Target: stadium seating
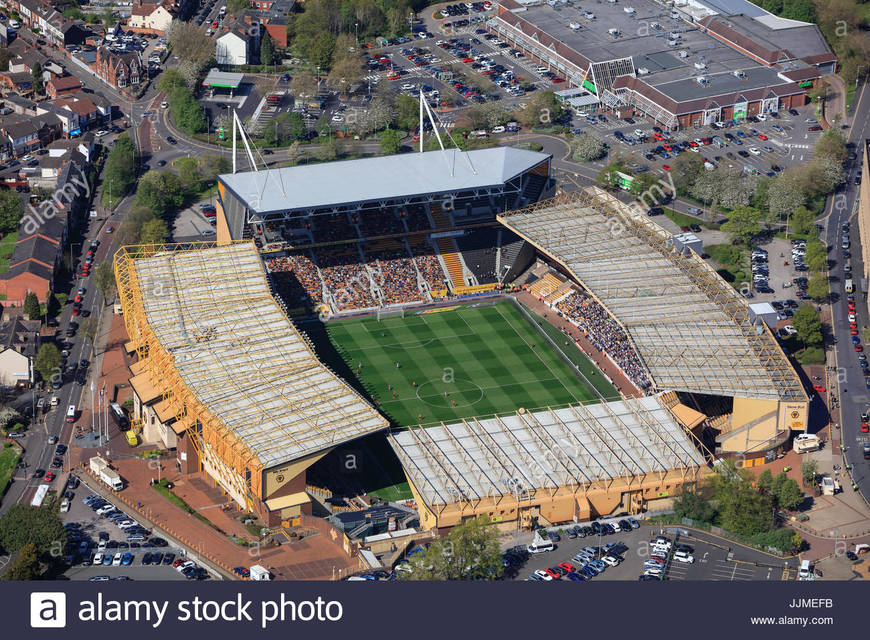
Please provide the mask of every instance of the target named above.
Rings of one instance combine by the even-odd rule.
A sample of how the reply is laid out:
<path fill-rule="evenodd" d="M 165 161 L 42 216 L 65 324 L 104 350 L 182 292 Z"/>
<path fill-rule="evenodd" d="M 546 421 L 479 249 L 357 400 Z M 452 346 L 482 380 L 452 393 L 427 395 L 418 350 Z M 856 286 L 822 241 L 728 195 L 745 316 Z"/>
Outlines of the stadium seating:
<path fill-rule="evenodd" d="M 397 304 L 426 301 L 420 289 L 417 270 L 413 259 L 402 242 L 388 240 L 366 245 L 363 249 L 368 259 L 367 265 L 382 293 L 384 304 Z"/>
<path fill-rule="evenodd" d="M 498 282 L 496 271 L 496 265 L 498 234 L 498 229 L 494 227 L 485 227 L 475 229 L 463 236 L 456 238 L 456 242 L 467 266 L 477 278 L 479 284 L 490 284 Z"/>
<path fill-rule="evenodd" d="M 583 292 L 575 290 L 572 294 L 557 304 L 557 309 L 570 319 L 586 333 L 589 340 L 596 349 L 609 355 L 639 389 L 649 389 L 651 383 L 639 358 L 623 329 L 595 299 Z"/>

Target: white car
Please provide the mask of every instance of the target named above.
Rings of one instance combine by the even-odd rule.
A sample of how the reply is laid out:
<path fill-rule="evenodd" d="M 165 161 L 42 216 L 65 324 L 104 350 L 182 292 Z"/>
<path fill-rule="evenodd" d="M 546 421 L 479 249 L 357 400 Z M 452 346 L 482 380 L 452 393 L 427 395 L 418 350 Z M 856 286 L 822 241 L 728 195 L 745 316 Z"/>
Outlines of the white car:
<path fill-rule="evenodd" d="M 160 106 L 165 109 L 166 108 L 168 107 L 168 102 L 166 101 L 162 101 Z"/>
<path fill-rule="evenodd" d="M 750 147 L 748 150 L 752 155 L 756 155 L 757 156 L 761 154 L 761 152 L 758 148 L 754 147 Z"/>
<path fill-rule="evenodd" d="M 106 505 L 97 510 L 96 513 L 99 515 L 105 515 L 115 510 L 115 507 L 112 505 Z"/>
<path fill-rule="evenodd" d="M 796 329 L 793 325 L 787 325 L 783 327 L 783 329 L 787 334 L 791 335 L 795 335 L 798 333 Z"/>
<path fill-rule="evenodd" d="M 504 126 L 497 126 L 492 129 L 492 133 L 495 134 L 504 133 L 506 130 Z"/>
<path fill-rule="evenodd" d="M 644 575 L 653 575 L 657 576 L 663 573 L 663 569 L 658 567 L 647 567 L 644 572 Z"/>
<path fill-rule="evenodd" d="M 609 555 L 602 557 L 602 561 L 612 567 L 618 566 L 619 562 L 615 557 Z"/>
<path fill-rule="evenodd" d="M 401 90 L 411 90 L 415 89 L 415 85 L 414 85 L 410 83 L 405 83 L 401 85 Z"/>
<path fill-rule="evenodd" d="M 176 568 L 178 572 L 183 572 L 185 569 L 196 566 L 194 562 L 192 561 L 187 561 L 181 564 Z"/>
<path fill-rule="evenodd" d="M 338 114 L 336 114 L 332 116 L 331 121 L 334 122 L 338 123 L 343 122 L 344 119 L 342 115 Z"/>
<path fill-rule="evenodd" d="M 97 553 L 96 555 L 95 553 L 92 563 L 94 565 L 102 565 L 103 559 L 103 553 Z"/>
<path fill-rule="evenodd" d="M 756 116 L 759 121 L 765 121 L 767 120 L 767 116 L 763 114 L 759 114 Z"/>
<path fill-rule="evenodd" d="M 33 155 L 29 154 L 27 154 L 21 158 L 21 163 L 26 163 L 31 161 L 35 159 Z"/>
<path fill-rule="evenodd" d="M 109 134 L 109 131 L 105 130 L 100 130 L 94 135 L 97 137 L 101 137 L 105 136 Z"/>
<path fill-rule="evenodd" d="M 694 561 L 694 557 L 691 555 L 683 555 L 677 554 L 674 556 L 674 560 L 684 563 L 692 564 Z"/>
<path fill-rule="evenodd" d="M 543 580 L 546 581 L 552 581 L 553 579 L 546 571 L 542 570 L 537 570 L 533 573 L 538 576 Z"/>
<path fill-rule="evenodd" d="M 115 554 L 113 560 L 112 565 L 115 566 L 120 566 L 123 556 L 123 554 L 119 552 Z"/>

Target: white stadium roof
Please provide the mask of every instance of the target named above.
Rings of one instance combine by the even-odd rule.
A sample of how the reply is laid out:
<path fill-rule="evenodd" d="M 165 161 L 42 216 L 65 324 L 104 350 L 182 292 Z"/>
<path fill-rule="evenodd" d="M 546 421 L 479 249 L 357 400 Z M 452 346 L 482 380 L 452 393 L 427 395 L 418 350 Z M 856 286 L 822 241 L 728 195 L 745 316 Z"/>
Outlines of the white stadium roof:
<path fill-rule="evenodd" d="M 134 258 L 133 265 L 147 322 L 162 348 L 172 355 L 174 367 L 202 406 L 217 418 L 229 434 L 246 447 L 266 467 L 290 461 L 387 427 L 387 421 L 367 402 L 319 361 L 308 343 L 278 305 L 270 291 L 261 260 L 252 242 L 188 251 L 162 251 L 150 257 Z"/>
<path fill-rule="evenodd" d="M 514 494 L 520 498 L 532 498 L 538 489 L 554 490 L 560 487 L 589 485 L 618 478 L 664 473 L 676 469 L 691 469 L 705 465 L 705 459 L 691 438 L 656 395 L 642 398 L 590 405 L 571 405 L 564 408 L 467 419 L 458 423 L 416 428 L 392 434 L 388 438 L 408 476 L 427 504 L 449 504 L 463 500 Z"/>
<path fill-rule="evenodd" d="M 806 401 L 806 394 L 794 369 L 767 328 L 750 316 L 746 301 L 693 251 L 675 251 L 672 236 L 644 215 L 595 186 L 566 197 L 498 216 L 499 221 L 560 263 L 609 311 L 625 330 L 658 389 L 704 393 L 719 396 Z"/>
<path fill-rule="evenodd" d="M 500 146 L 463 152 L 454 149 L 392 155 L 327 163 L 320 163 L 219 176 L 219 180 L 253 212 L 263 214 L 272 212 L 337 206 L 349 203 L 374 202 L 466 190 L 498 187 L 548 159 L 550 155 L 516 148 Z"/>

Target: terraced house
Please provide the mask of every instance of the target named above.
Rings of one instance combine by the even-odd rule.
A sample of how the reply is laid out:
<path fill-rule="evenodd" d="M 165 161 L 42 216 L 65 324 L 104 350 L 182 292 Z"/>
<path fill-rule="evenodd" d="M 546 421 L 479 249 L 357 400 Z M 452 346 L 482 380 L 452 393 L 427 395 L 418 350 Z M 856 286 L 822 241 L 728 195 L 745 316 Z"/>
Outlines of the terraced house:
<path fill-rule="evenodd" d="M 139 85 L 145 78 L 141 56 L 138 52 L 115 53 L 102 46 L 97 52 L 96 60 L 92 68 L 99 78 L 111 86 L 118 89 Z"/>

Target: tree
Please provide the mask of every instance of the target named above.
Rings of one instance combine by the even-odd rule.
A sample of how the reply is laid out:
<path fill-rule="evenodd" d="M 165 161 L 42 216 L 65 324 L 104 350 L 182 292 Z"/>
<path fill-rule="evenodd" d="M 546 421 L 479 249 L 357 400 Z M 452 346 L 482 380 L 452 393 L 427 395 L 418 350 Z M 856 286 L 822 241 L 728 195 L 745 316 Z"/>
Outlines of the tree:
<path fill-rule="evenodd" d="M 22 200 L 20 195 L 13 190 L 7 189 L 0 189 L 0 236 L 18 230 L 24 210 Z"/>
<path fill-rule="evenodd" d="M 816 8 L 812 0 L 784 0 L 782 3 L 782 10 L 778 15 L 784 18 L 811 23 L 815 23 L 817 20 Z"/>
<path fill-rule="evenodd" d="M 598 135 L 591 133 L 583 133 L 582 135 L 575 137 L 571 144 L 574 162 L 585 162 L 597 160 L 603 157 L 606 153 L 603 140 Z"/>
<path fill-rule="evenodd" d="M 401 148 L 401 139 L 399 134 L 396 130 L 388 129 L 381 132 L 379 136 L 382 151 L 386 154 L 395 154 L 399 152 Z"/>
<path fill-rule="evenodd" d="M 311 64 L 323 70 L 328 70 L 330 67 L 332 56 L 335 46 L 335 40 L 331 34 L 327 32 L 323 32 L 318 35 L 312 40 L 308 54 L 308 58 Z"/>
<path fill-rule="evenodd" d="M 815 485 L 815 481 L 818 470 L 818 463 L 814 460 L 806 460 L 801 465 L 801 475 L 804 486 L 811 487 Z"/>
<path fill-rule="evenodd" d="M 33 66 L 31 71 L 32 81 L 32 87 L 35 93 L 42 94 L 44 90 L 43 71 L 40 62 L 36 61 Z"/>
<path fill-rule="evenodd" d="M 329 81 L 331 85 L 340 87 L 342 92 L 347 92 L 351 86 L 357 85 L 361 82 L 364 75 L 362 61 L 358 56 L 353 57 L 345 57 L 333 63 L 329 76 Z"/>
<path fill-rule="evenodd" d="M 158 217 L 143 223 L 140 234 L 140 241 L 144 244 L 159 244 L 164 242 L 168 234 L 168 228 L 166 223 Z"/>
<path fill-rule="evenodd" d="M 173 52 L 180 60 L 179 70 L 187 86 L 193 89 L 202 71 L 213 62 L 215 55 L 215 43 L 206 33 L 193 22 L 187 22 L 176 19 L 171 22 L 168 34 L 169 43 Z"/>
<path fill-rule="evenodd" d="M 496 580 L 503 574 L 502 554 L 498 540 L 498 533 L 487 516 L 472 518 L 453 528 L 447 536 L 432 543 L 427 551 L 411 562 L 412 573 L 405 574 L 407 580 Z"/>
<path fill-rule="evenodd" d="M 686 194 L 701 174 L 705 171 L 703 158 L 699 154 L 687 153 L 681 153 L 671 162 L 671 176 L 678 194 Z"/>
<path fill-rule="evenodd" d="M 115 200 L 125 195 L 136 177 L 136 150 L 128 135 L 124 133 L 119 136 L 115 145 L 109 153 L 105 164 L 103 178 L 103 192 Z"/>
<path fill-rule="evenodd" d="M 23 313 L 31 320 L 39 319 L 42 315 L 38 298 L 35 293 L 31 291 L 26 294 L 23 306 Z"/>
<path fill-rule="evenodd" d="M 802 235 L 808 235 L 812 233 L 816 230 L 815 223 L 815 218 L 812 212 L 808 210 L 805 206 L 799 206 L 792 214 L 790 220 L 791 229 L 795 234 Z"/>
<path fill-rule="evenodd" d="M 172 117 L 178 127 L 189 135 L 205 132 L 208 125 L 204 109 L 186 86 L 176 86 L 169 94 L 169 106 Z"/>
<path fill-rule="evenodd" d="M 199 167 L 200 161 L 195 157 L 182 157 L 174 160 L 174 165 L 178 172 L 179 178 L 182 184 L 186 186 L 188 190 L 197 191 L 200 187 L 200 178 Z"/>
<path fill-rule="evenodd" d="M 46 342 L 41 345 L 34 362 L 34 368 L 40 375 L 43 380 L 47 382 L 51 381 L 53 376 L 60 371 L 61 359 L 61 355 L 59 350 L 55 344 Z"/>
<path fill-rule="evenodd" d="M 804 261 L 808 268 L 812 271 L 817 273 L 824 271 L 827 261 L 827 250 L 823 244 L 818 240 L 812 240 L 807 243 Z"/>
<path fill-rule="evenodd" d="M 768 191 L 768 208 L 771 215 L 778 220 L 783 220 L 790 216 L 793 211 L 805 203 L 806 196 L 800 179 L 790 167 L 777 179 L 770 184 Z"/>
<path fill-rule="evenodd" d="M 66 543 L 67 535 L 56 509 L 50 508 L 50 504 L 40 507 L 35 507 L 23 504 L 13 504 L 0 520 L 0 544 L 8 552 L 14 553 L 21 550 L 25 545 L 30 544 L 35 546 L 37 555 L 46 555 L 54 551 L 62 551 Z"/>
<path fill-rule="evenodd" d="M 734 243 L 748 246 L 752 238 L 762 231 L 760 222 L 762 217 L 761 212 L 751 207 L 745 206 L 739 206 L 731 211 L 728 221 L 721 226 L 721 230 L 729 235 Z"/>
<path fill-rule="evenodd" d="M 94 273 L 94 278 L 95 284 L 103 297 L 104 301 L 108 301 L 115 287 L 115 281 L 112 264 L 112 260 L 108 259 L 99 264 Z"/>
<path fill-rule="evenodd" d="M 15 560 L 7 569 L 2 577 L 3 580 L 16 581 L 28 581 L 38 579 L 40 574 L 40 565 L 37 550 L 35 544 L 31 543 L 26 543 L 19 549 L 18 554 Z"/>
<path fill-rule="evenodd" d="M 822 302 L 828 297 L 829 291 L 829 287 L 828 280 L 822 275 L 814 275 L 808 280 L 806 292 L 809 296 L 815 300 Z"/>
<path fill-rule="evenodd" d="M 163 216 L 180 207 L 184 200 L 185 189 L 178 174 L 166 171 L 149 171 L 141 179 L 137 188 L 136 197 L 136 205 L 148 208 L 157 216 Z"/>
<path fill-rule="evenodd" d="M 218 175 L 231 172 L 231 161 L 225 156 L 211 153 L 203 155 L 200 161 L 200 179 L 203 184 L 209 186 L 215 183 Z"/>
<path fill-rule="evenodd" d="M 784 482 L 788 479 L 786 474 L 783 472 L 781 472 L 772 478 L 770 489 L 770 493 L 774 495 L 774 496 L 778 494 Z"/>
<path fill-rule="evenodd" d="M 553 91 L 535 92 L 534 98 L 527 103 L 525 108 L 518 109 L 514 115 L 516 119 L 528 127 L 541 125 L 548 126 L 558 122 L 564 114 L 564 108 L 557 100 Z"/>
<path fill-rule="evenodd" d="M 226 5 L 228 14 L 233 15 L 250 6 L 249 0 L 228 0 Z"/>
<path fill-rule="evenodd" d="M 419 116 L 418 111 L 418 102 L 411 96 L 404 94 L 400 94 L 396 99 L 395 105 L 396 113 L 395 119 L 398 128 L 407 131 L 417 129 Z"/>
<path fill-rule="evenodd" d="M 814 148 L 815 156 L 833 159 L 841 164 L 845 162 L 849 156 L 849 151 L 846 145 L 846 140 L 842 132 L 839 128 L 830 128 L 823 132 L 817 141 Z"/>
<path fill-rule="evenodd" d="M 275 51 L 274 42 L 267 30 L 262 37 L 260 45 L 260 51 L 259 55 L 261 64 L 269 66 L 275 64 Z"/>
<path fill-rule="evenodd" d="M 369 131 L 377 131 L 389 127 L 394 121 L 396 117 L 396 111 L 395 106 L 388 95 L 383 95 L 375 98 L 370 104 L 365 117 L 366 129 Z"/>
<path fill-rule="evenodd" d="M 780 486 L 776 496 L 779 506 L 788 510 L 792 510 L 799 506 L 803 501 L 804 497 L 800 488 L 797 482 L 791 478 L 787 478 Z"/>
<path fill-rule="evenodd" d="M 819 315 L 814 306 L 810 304 L 802 304 L 795 313 L 792 319 L 792 324 L 795 328 L 797 332 L 796 336 L 802 343 L 808 346 L 817 346 L 822 344 L 823 340 L 822 327 Z"/>
<path fill-rule="evenodd" d="M 168 94 L 177 87 L 185 86 L 185 80 L 180 71 L 176 68 L 169 68 L 161 73 L 160 78 L 156 84 L 157 89 Z"/>
<path fill-rule="evenodd" d="M 764 491 L 770 494 L 773 481 L 773 476 L 770 470 L 766 468 L 759 476 L 756 483 L 759 489 Z"/>
<path fill-rule="evenodd" d="M 705 522 L 711 522 L 715 514 L 715 510 L 708 500 L 698 493 L 684 489 L 674 500 L 673 507 L 675 515 L 679 518 L 688 518 L 696 521 Z"/>
<path fill-rule="evenodd" d="M 97 320 L 92 316 L 90 316 L 82 320 L 79 331 L 82 336 L 93 344 L 95 344 L 98 327 Z"/>
<path fill-rule="evenodd" d="M 702 171 L 696 178 L 694 182 L 689 188 L 689 194 L 708 205 L 712 206 L 717 199 L 719 191 L 719 185 L 718 172 L 712 171 Z"/>
<path fill-rule="evenodd" d="M 316 153 L 317 158 L 321 161 L 331 161 L 336 159 L 338 155 L 337 145 L 331 139 L 322 143 Z"/>

